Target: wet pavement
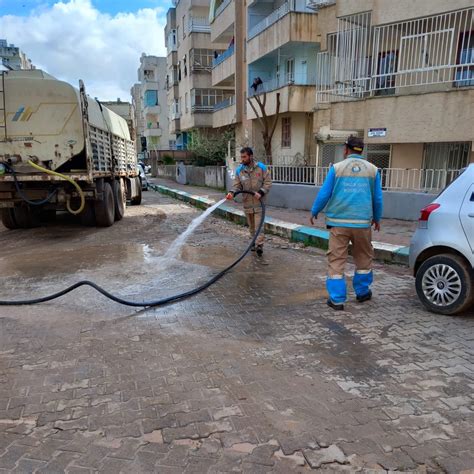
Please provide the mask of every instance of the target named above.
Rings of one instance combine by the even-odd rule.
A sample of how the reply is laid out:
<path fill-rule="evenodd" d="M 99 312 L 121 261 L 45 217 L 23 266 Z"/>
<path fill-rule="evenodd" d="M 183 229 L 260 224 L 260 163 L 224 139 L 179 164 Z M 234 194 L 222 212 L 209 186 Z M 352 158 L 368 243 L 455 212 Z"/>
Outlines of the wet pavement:
<path fill-rule="evenodd" d="M 251 255 L 210 289 L 191 299 L 161 308 L 138 310 L 117 305 L 89 289 L 81 289 L 54 302 L 31 307 L 0 307 L 0 472 L 134 472 L 243 472 L 370 471 L 460 472 L 474 467 L 474 315 L 448 318 L 427 313 L 418 302 L 408 270 L 394 266 L 376 265 L 375 299 L 361 306 L 351 301 L 344 312 L 335 313 L 326 308 L 324 287 L 325 259 L 323 252 L 272 237 L 267 243 L 263 260 Z M 128 208 L 126 218 L 109 229 L 82 228 L 65 215 L 39 229 L 8 231 L 0 227 L 0 299 L 22 298 L 50 293 L 80 279 L 92 279 L 119 295 L 136 299 L 155 298 L 192 288 L 235 259 L 246 245 L 246 229 L 212 217 L 191 238 L 182 253 L 181 261 L 170 264 L 159 257 L 200 211 L 149 191 L 144 206 Z"/>
<path fill-rule="evenodd" d="M 382 223 L 382 228 L 380 232 L 374 233 L 374 240 L 383 243 L 404 246 L 409 246 L 411 238 L 416 228 L 418 222 L 392 219 L 384 219 Z M 223 198 L 224 191 L 204 187 L 185 185 L 181 185 L 170 179 L 158 178 L 151 178 L 150 182 L 166 186 L 217 201 Z M 274 206 L 267 206 L 266 211 L 268 216 L 287 222 L 306 226 L 310 225 L 309 221 L 310 213 L 306 211 L 276 207 Z M 315 222 L 315 227 L 321 229 L 326 229 L 325 217 L 322 213 Z M 229 201 L 228 205 L 232 205 L 240 209 L 242 204 Z"/>

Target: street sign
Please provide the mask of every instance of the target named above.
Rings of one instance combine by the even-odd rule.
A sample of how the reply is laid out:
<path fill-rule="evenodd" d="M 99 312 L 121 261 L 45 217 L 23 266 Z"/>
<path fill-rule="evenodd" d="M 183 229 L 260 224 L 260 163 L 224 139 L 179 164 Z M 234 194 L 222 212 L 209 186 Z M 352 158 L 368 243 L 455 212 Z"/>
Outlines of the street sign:
<path fill-rule="evenodd" d="M 368 136 L 369 138 L 378 137 L 385 137 L 387 133 L 387 128 L 369 128 L 368 131 Z"/>

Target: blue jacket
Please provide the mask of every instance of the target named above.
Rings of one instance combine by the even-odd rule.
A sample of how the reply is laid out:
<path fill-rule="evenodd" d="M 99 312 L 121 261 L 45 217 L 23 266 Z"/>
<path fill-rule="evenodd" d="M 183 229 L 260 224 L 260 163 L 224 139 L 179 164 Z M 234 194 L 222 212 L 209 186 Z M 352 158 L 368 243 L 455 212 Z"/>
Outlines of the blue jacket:
<path fill-rule="evenodd" d="M 373 219 L 376 223 L 381 220 L 383 208 L 383 199 L 380 174 L 375 166 L 363 159 L 360 155 L 352 154 L 342 161 L 331 167 L 327 177 L 313 204 L 312 213 L 315 218 L 326 206 L 326 225 L 333 227 L 342 227 L 363 228 L 370 227 Z"/>

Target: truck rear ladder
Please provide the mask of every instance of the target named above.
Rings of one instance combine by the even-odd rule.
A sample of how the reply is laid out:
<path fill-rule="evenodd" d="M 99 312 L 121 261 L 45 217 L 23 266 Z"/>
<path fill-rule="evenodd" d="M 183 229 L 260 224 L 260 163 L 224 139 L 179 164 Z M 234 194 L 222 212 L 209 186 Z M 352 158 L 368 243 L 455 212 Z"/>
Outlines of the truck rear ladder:
<path fill-rule="evenodd" d="M 7 121 L 6 111 L 5 88 L 5 76 L 4 72 L 0 72 L 0 142 L 4 142 L 7 141 Z"/>

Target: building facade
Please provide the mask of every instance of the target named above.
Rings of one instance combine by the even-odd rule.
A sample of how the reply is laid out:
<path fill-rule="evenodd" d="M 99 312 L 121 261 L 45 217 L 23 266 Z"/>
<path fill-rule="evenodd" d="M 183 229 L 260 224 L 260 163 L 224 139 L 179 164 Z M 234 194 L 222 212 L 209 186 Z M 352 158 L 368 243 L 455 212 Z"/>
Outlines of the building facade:
<path fill-rule="evenodd" d="M 132 104 L 129 102 L 123 102 L 119 97 L 116 101 L 110 101 L 102 102 L 102 104 L 126 120 L 129 130 L 131 139 L 134 141 L 136 140 L 136 137 L 134 125 L 134 121 L 132 115 Z"/>
<path fill-rule="evenodd" d="M 202 0 L 173 0 L 174 7 L 168 10 L 165 32 L 165 41 L 167 49 L 167 72 L 168 104 L 170 116 L 170 133 L 176 134 L 176 148 L 186 150 L 195 130 L 199 130 L 207 134 L 214 133 L 213 111 L 216 105 L 227 100 L 234 94 L 234 90 L 224 84 L 220 87 L 213 86 L 211 72 L 214 59 L 226 49 L 228 45 L 224 42 L 211 43 L 211 30 L 209 20 L 210 1 Z"/>
<path fill-rule="evenodd" d="M 170 148 L 170 140 L 173 144 L 173 137 L 169 135 L 167 96 L 166 71 L 166 58 L 163 57 L 151 56 L 143 54 L 140 59 L 140 66 L 138 70 L 138 82 L 131 88 L 133 122 L 136 135 L 137 152 L 148 156 L 155 151 L 162 150 L 166 150 Z"/>
<path fill-rule="evenodd" d="M 336 21 L 320 22 L 321 48 L 317 61 L 316 110 L 314 116 L 314 133 L 319 145 L 321 167 L 339 160 L 342 140 L 350 132 L 360 135 L 367 142 L 367 158 L 380 168 L 389 170 L 383 176 L 385 188 L 419 187 L 427 191 L 440 189 L 462 168 L 474 160 L 474 9 L 472 0 L 453 0 L 449 2 L 426 0 L 415 2 L 401 0 L 395 5 L 391 0 L 337 0 L 336 4 L 328 10 Z"/>
<path fill-rule="evenodd" d="M 25 53 L 22 52 L 19 47 L 17 47 L 13 44 L 8 44 L 7 39 L 0 39 L 0 63 L 8 70 L 22 70 L 35 69 L 35 67 Z"/>

